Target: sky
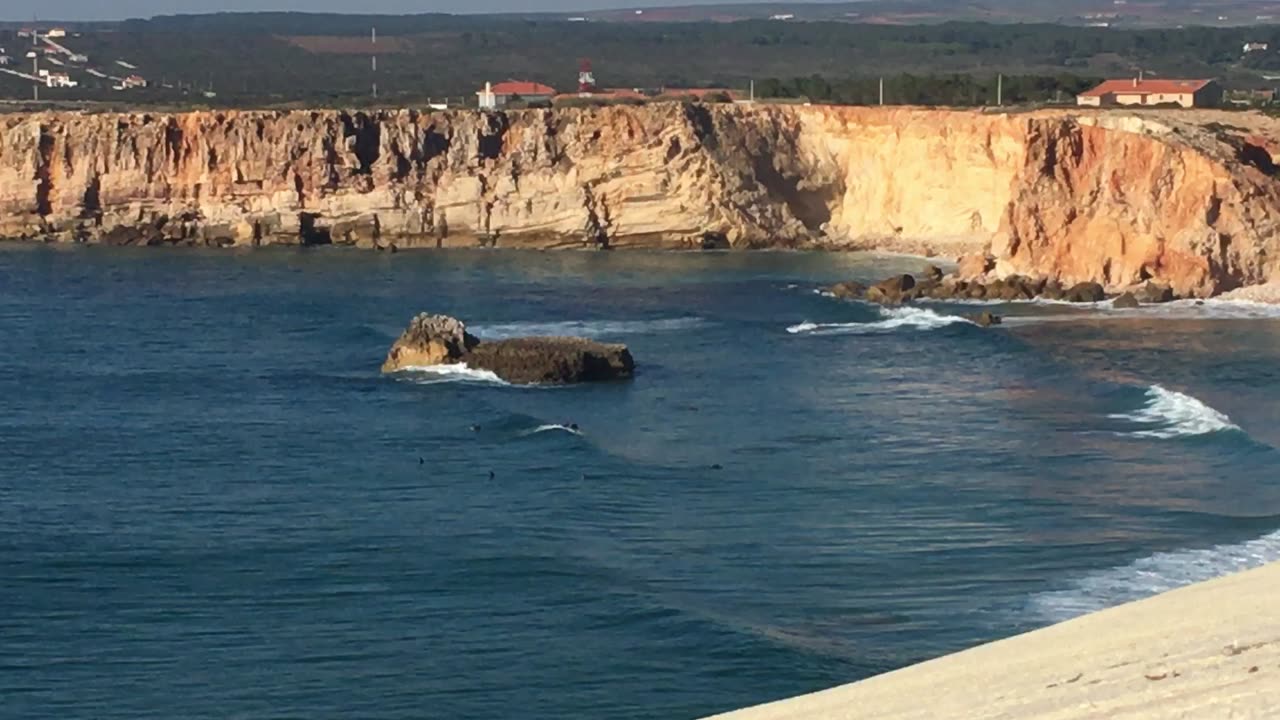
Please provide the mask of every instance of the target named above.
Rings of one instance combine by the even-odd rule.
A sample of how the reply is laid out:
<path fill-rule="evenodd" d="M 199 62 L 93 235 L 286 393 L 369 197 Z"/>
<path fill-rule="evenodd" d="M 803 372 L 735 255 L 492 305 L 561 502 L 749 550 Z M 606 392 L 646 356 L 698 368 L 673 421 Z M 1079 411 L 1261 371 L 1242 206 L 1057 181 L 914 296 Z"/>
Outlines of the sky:
<path fill-rule="evenodd" d="M 547 11 L 563 11 L 671 5 L 722 4 L 754 0 L 364 0 L 354 3 L 349 0 L 0 0 L 0 19 L 25 21 L 33 18 L 65 20 L 107 20 L 168 14 L 182 14 L 227 11 L 292 10 L 293 11 L 395 13 Z"/>

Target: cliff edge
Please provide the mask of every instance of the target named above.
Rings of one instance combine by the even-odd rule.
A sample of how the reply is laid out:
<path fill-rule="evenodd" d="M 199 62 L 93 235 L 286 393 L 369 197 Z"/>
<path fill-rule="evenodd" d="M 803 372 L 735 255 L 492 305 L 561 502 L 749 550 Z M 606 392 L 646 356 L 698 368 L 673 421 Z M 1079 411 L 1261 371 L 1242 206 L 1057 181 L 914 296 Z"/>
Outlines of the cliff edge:
<path fill-rule="evenodd" d="M 1206 296 L 1276 278 L 1280 193 L 1274 181 L 1280 122 L 1256 114 L 1162 111 L 1149 113 L 1048 111 L 1016 114 L 907 108 L 670 105 L 518 111 L 509 113 L 388 111 L 266 111 L 114 114 L 44 113 L 0 116 L 0 236 L 107 244 L 348 244 L 366 247 L 866 247 L 952 255 L 983 250 L 996 258 L 996 273 L 1048 277 L 1066 284 L 1092 280 L 1116 288 L 1152 278 L 1184 296 Z"/>

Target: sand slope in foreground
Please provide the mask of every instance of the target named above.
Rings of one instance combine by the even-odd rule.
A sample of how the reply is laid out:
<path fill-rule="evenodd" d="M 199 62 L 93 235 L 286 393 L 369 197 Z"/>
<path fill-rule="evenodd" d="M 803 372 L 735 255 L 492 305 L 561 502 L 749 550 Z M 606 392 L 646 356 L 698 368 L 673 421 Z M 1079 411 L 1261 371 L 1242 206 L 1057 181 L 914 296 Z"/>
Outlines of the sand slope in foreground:
<path fill-rule="evenodd" d="M 837 688 L 716 716 L 721 720 L 788 720 L 946 718 L 1043 718 L 1047 720 L 1088 719 L 1186 718 L 1200 720 L 1280 717 L 1280 562 L 1264 567 L 1183 588 Z"/>

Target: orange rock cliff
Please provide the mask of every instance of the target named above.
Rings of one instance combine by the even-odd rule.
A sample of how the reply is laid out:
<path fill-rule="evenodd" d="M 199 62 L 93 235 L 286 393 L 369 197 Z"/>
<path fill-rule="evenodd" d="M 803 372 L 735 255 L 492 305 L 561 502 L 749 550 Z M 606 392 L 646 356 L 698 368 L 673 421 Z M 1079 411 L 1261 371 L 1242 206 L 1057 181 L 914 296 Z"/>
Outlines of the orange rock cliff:
<path fill-rule="evenodd" d="M 131 244 L 175 243 L 225 245 L 336 243 L 370 247 L 439 247 L 486 244 L 502 247 L 863 247 L 948 254 L 985 251 L 996 259 L 996 273 L 1046 276 L 1066 282 L 1093 280 L 1115 288 L 1149 278 L 1168 283 L 1181 295 L 1204 296 L 1277 278 L 1280 202 L 1271 147 L 1280 134 L 1280 121 L 1238 113 L 1041 112 L 1009 114 L 922 109 L 654 104 L 650 106 L 518 111 L 509 113 L 386 111 L 195 112 L 179 114 L 40 113 L 0 115 L 0 237 Z"/>

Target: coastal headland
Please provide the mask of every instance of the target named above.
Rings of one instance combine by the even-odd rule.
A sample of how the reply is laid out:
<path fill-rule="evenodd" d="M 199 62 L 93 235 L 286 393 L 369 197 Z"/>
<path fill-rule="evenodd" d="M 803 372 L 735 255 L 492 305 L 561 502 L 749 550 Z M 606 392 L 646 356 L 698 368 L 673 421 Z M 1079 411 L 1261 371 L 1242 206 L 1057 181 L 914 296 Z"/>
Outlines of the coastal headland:
<path fill-rule="evenodd" d="M 902 720 L 909 718 L 1051 718 L 1058 720 L 1097 718 L 1272 718 L 1280 704 L 1280 631 L 1271 608 L 1280 585 L 1280 562 L 1187 587 L 833 689 L 717 716 L 718 720 L 823 720 L 839 718 Z"/>
<path fill-rule="evenodd" d="M 950 257 L 985 252 L 996 276 L 1017 275 L 1119 288 L 1150 280 L 1170 287 L 1181 297 L 1205 297 L 1275 279 L 1280 265 L 1280 188 L 1274 181 L 1280 121 L 1259 114 L 1204 111 L 1039 111 L 1008 113 L 935 109 L 666 103 L 644 106 L 479 112 L 209 111 L 172 114 L 43 112 L 0 116 L 0 237 L 62 242 L 236 246 L 333 244 L 385 249 L 453 247 L 874 249 Z"/>

